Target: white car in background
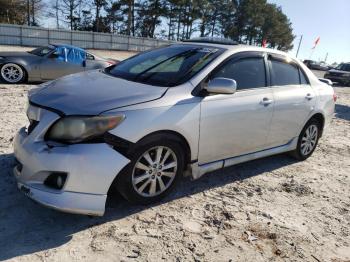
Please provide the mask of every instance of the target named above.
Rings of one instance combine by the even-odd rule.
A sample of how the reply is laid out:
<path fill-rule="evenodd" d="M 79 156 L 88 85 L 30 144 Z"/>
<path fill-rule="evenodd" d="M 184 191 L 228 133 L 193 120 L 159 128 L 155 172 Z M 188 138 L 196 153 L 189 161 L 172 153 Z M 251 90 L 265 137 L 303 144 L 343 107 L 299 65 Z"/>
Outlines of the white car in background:
<path fill-rule="evenodd" d="M 132 202 L 147 204 L 159 200 L 171 191 L 187 168 L 195 180 L 205 173 L 242 162 L 290 151 L 298 160 L 304 160 L 311 156 L 317 145 L 318 140 L 332 117 L 336 98 L 332 87 L 319 81 L 306 66 L 282 52 L 253 46 L 235 45 L 208 40 L 199 40 L 191 42 L 174 44 L 142 53 L 104 70 L 74 74 L 42 85 L 29 93 L 29 104 L 27 112 L 30 125 L 20 130 L 14 141 L 14 152 L 18 162 L 14 170 L 20 189 L 32 199 L 49 207 L 68 212 L 103 216 L 108 191 L 115 186 L 124 197 Z"/>

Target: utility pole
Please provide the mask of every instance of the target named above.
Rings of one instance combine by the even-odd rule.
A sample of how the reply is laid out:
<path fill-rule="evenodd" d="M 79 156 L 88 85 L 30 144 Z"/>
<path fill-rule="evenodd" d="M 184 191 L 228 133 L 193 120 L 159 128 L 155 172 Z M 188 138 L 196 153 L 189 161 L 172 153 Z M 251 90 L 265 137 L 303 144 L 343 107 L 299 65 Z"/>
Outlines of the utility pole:
<path fill-rule="evenodd" d="M 328 53 L 327 51 L 326 56 L 324 62 L 326 62 L 328 57 Z"/>
<path fill-rule="evenodd" d="M 298 55 L 300 48 L 303 37 L 303 35 L 301 35 L 300 38 L 297 51 L 296 56 L 297 58 L 298 56 Z"/>

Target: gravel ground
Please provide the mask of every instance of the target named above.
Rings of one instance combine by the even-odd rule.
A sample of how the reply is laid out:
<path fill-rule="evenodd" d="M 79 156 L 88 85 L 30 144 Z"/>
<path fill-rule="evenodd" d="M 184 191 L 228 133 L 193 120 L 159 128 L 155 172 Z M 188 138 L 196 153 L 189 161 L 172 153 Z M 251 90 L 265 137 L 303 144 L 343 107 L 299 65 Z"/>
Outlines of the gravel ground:
<path fill-rule="evenodd" d="M 0 85 L 0 260 L 35 261 L 212 261 L 350 261 L 350 87 L 335 87 L 339 97 L 336 107 L 336 114 L 331 125 L 320 141 L 319 146 L 312 157 L 303 162 L 297 162 L 286 155 L 274 156 L 242 164 L 217 172 L 206 175 L 194 182 L 185 177 L 179 184 L 176 192 L 157 205 L 149 206 L 132 206 L 116 194 L 108 200 L 105 217 L 92 217 L 67 214 L 48 209 L 33 202 L 17 190 L 12 171 L 14 164 L 12 143 L 15 132 L 27 122 L 24 110 L 27 91 L 34 86 L 28 85 Z"/>

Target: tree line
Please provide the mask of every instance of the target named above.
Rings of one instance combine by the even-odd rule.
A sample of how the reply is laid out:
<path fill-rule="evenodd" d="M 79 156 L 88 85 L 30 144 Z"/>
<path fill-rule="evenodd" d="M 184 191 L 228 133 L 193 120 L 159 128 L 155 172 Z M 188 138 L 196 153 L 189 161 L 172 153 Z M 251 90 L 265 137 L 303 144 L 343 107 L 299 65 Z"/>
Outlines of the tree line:
<path fill-rule="evenodd" d="M 228 38 L 238 42 L 254 45 L 261 45 L 265 40 L 268 47 L 284 50 L 289 50 L 293 48 L 292 43 L 294 39 L 291 23 L 280 7 L 265 0 L 51 0 L 47 3 L 42 0 L 0 0 L 0 23 L 39 25 L 48 18 L 55 23 L 56 28 L 68 28 L 72 30 L 78 30 L 113 33 L 126 35 L 174 40 L 190 39 L 195 36 L 215 36 Z"/>

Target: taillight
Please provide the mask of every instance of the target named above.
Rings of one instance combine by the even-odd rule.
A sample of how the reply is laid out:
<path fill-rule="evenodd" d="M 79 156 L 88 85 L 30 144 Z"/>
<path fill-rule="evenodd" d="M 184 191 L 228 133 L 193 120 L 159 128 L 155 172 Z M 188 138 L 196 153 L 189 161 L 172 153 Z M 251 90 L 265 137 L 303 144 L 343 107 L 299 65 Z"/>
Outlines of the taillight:
<path fill-rule="evenodd" d="M 333 99 L 335 103 L 337 100 L 337 96 L 335 92 L 333 94 Z"/>

